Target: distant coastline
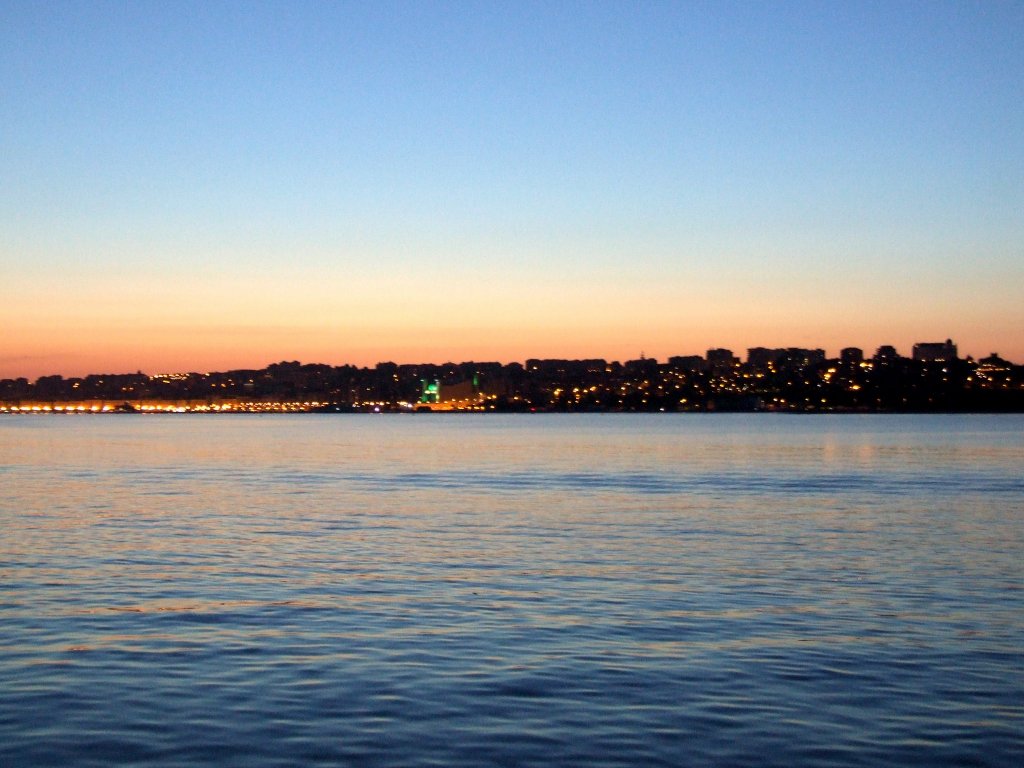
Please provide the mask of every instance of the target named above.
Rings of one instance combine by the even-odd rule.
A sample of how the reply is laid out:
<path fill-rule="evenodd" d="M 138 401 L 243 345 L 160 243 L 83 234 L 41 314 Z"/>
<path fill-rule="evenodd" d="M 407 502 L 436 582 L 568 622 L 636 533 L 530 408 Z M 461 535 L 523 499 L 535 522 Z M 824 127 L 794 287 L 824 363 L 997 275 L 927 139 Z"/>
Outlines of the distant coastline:
<path fill-rule="evenodd" d="M 1024 412 L 1024 367 L 993 354 L 980 360 L 958 357 L 955 343 L 948 341 L 915 345 L 911 358 L 899 355 L 893 347 L 880 347 L 870 359 L 858 348 L 844 348 L 838 357 L 828 358 L 822 349 L 751 348 L 743 362 L 728 349 L 710 349 L 705 356 L 679 356 L 664 361 L 643 357 L 623 363 L 598 359 L 529 359 L 523 363 L 474 362 L 401 365 L 384 361 L 372 367 L 281 362 L 262 368 L 208 373 L 94 374 L 82 377 L 43 376 L 32 382 L 24 378 L 0 380 L 0 414 L 218 413 L 543 412 L 742 412 L 831 413 Z"/>

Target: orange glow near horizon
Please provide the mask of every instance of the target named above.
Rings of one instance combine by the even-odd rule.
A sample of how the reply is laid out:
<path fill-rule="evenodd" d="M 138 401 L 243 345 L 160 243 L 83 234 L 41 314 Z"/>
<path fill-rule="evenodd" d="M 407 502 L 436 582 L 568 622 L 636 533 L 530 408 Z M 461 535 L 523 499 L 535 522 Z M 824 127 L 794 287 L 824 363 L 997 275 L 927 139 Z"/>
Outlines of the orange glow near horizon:
<path fill-rule="evenodd" d="M 0 359 L 0 378 L 35 377 L 56 374 L 69 377 L 98 373 L 220 371 L 239 369 L 259 369 L 282 360 L 367 367 L 386 361 L 402 364 L 477 361 L 509 363 L 534 358 L 600 359 L 624 361 L 644 355 L 663 361 L 674 355 L 704 355 L 707 349 L 724 346 L 745 360 L 748 347 L 823 347 L 829 357 L 836 357 L 843 346 L 859 346 L 870 356 L 880 344 L 893 344 L 901 354 L 909 356 L 914 341 L 880 337 L 866 341 L 795 338 L 758 339 L 753 343 L 739 343 L 735 336 L 688 340 L 674 333 L 671 338 L 649 335 L 645 340 L 628 338 L 626 333 L 606 333 L 602 339 L 570 339 L 558 333 L 537 332 L 518 337 L 511 331 L 496 330 L 462 343 L 454 332 L 425 338 L 412 331 L 407 339 L 399 333 L 364 333 L 348 337 L 286 331 L 258 331 L 249 338 L 231 331 L 221 333 L 196 331 L 192 333 L 151 334 L 147 338 L 83 336 L 80 341 L 68 334 L 60 342 L 31 347 L 36 354 L 5 354 Z M 1024 356 L 1007 344 L 966 342 L 962 336 L 954 339 L 962 356 L 983 357 L 994 351 L 1018 364 Z M 935 333 L 915 341 L 941 340 Z"/>
<path fill-rule="evenodd" d="M 294 274 L 280 268 L 239 275 L 209 271 L 202 277 L 170 270 L 163 278 L 80 274 L 50 283 L 18 276 L 8 279 L 9 297 L 0 307 L 0 377 L 79 376 L 91 373 L 201 371 L 259 368 L 282 360 L 371 367 L 378 362 L 433 363 L 469 361 L 521 362 L 528 358 L 601 358 L 613 360 L 700 354 L 713 347 L 728 347 L 743 359 L 751 346 L 821 348 L 833 357 L 845 346 L 860 346 L 869 356 L 881 344 L 891 344 L 906 356 L 915 342 L 954 339 L 962 356 L 984 357 L 994 351 L 1014 362 L 1024 362 L 1023 313 L 1015 301 L 1016 284 L 1008 282 L 984 303 L 953 299 L 956 286 L 908 297 L 900 284 L 835 292 L 821 276 L 812 276 L 813 292 L 805 285 L 764 284 L 734 274 L 717 281 L 703 271 L 659 281 L 624 271 L 595 270 L 573 277 L 565 266 L 554 266 L 548 282 L 531 271 L 433 274 L 426 270 L 367 269 L 356 275 L 332 268 Z"/>
<path fill-rule="evenodd" d="M 529 357 L 629 359 L 701 354 L 722 346 L 744 358 L 749 347 L 863 348 L 892 345 L 908 356 L 914 343 L 954 339 L 962 356 L 999 355 L 1024 364 L 1024 159 L 1019 4 L 878 4 L 837 15 L 830 6 L 704 8 L 687 3 L 590 3 L 583 14 L 549 3 L 519 13 L 487 2 L 454 12 L 341 4 L 246 4 L 245 24 L 225 23 L 224 13 L 182 14 L 170 4 L 77 4 L 81 12 L 60 14 L 41 3 L 11 3 L 2 20 L 3 191 L 0 197 L 0 377 L 260 368 L 280 360 L 370 366 L 378 362 L 522 361 Z"/>

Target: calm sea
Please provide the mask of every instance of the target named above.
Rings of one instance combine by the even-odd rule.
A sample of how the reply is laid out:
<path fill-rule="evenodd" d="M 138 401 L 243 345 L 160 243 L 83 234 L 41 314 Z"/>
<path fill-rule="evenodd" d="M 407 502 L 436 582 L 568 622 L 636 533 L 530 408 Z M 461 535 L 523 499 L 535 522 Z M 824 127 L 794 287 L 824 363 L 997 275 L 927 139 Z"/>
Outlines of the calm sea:
<path fill-rule="evenodd" d="M 0 766 L 388 766 L 1023 765 L 1024 761 L 1024 416 L 549 415 L 475 416 L 403 415 L 59 416 L 0 418 Z"/>

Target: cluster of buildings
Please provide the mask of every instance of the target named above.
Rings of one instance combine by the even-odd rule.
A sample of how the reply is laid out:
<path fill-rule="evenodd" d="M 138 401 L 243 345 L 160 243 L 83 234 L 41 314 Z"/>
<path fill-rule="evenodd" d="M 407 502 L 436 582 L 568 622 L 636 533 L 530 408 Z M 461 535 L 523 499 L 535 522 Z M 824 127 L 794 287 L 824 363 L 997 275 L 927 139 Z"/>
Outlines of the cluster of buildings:
<path fill-rule="evenodd" d="M 953 341 L 915 344 L 910 357 L 901 356 L 893 346 L 881 346 L 869 357 L 859 348 L 847 347 L 830 359 L 822 349 L 751 347 L 744 362 L 729 349 L 708 349 L 705 355 L 677 356 L 661 361 L 643 356 L 623 363 L 601 359 L 530 359 L 522 363 L 475 362 L 401 365 L 387 361 L 368 367 L 278 362 L 265 368 L 206 373 L 92 375 L 76 379 L 45 375 L 33 382 L 23 379 L 0 380 L 0 413 L 24 412 L 199 411 L 209 412 L 378 411 L 776 411 L 811 412 L 932 411 L 1024 411 L 1024 368 L 993 354 L 981 360 L 961 359 Z"/>

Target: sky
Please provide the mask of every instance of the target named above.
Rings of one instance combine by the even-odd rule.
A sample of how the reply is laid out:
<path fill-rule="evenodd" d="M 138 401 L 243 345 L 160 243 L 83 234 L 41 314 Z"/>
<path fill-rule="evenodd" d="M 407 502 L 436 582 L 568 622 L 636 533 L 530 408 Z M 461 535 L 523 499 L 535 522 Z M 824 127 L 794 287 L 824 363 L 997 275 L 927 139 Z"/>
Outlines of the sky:
<path fill-rule="evenodd" d="M 799 346 L 838 349 L 893 344 L 906 355 L 914 342 L 954 339 L 962 354 L 1024 360 L 1024 10 L 1022 2 L 454 2 L 12 2 L 0 3 L 0 377 L 250 369 L 281 360 L 361 365 L 548 357 L 626 359 L 703 353 L 710 347 Z"/>

